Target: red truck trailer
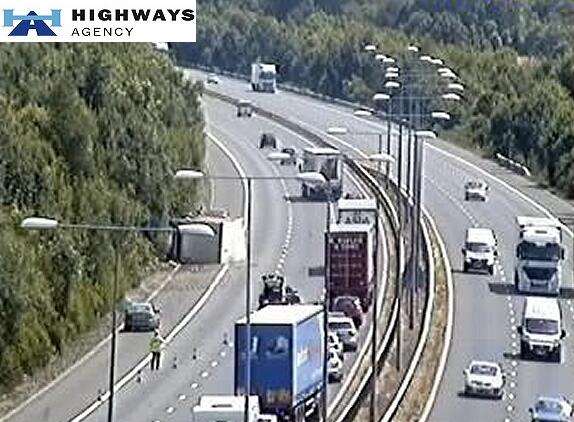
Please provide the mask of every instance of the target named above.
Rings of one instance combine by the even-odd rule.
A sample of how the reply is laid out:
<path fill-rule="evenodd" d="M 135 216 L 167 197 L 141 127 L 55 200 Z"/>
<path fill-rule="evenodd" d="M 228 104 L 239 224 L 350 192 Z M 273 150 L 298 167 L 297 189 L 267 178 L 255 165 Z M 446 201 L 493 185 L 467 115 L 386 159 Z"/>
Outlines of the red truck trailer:
<path fill-rule="evenodd" d="M 363 310 L 368 309 L 372 300 L 374 269 L 374 224 L 331 224 L 329 233 L 326 233 L 325 252 L 327 267 L 327 280 L 329 288 L 329 295 L 331 303 L 339 296 L 357 296 L 361 301 Z"/>

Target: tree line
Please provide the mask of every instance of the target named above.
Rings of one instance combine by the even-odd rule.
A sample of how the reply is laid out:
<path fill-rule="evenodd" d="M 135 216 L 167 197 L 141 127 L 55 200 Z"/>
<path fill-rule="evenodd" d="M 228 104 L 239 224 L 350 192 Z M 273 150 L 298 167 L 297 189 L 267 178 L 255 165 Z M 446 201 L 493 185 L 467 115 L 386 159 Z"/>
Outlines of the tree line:
<path fill-rule="evenodd" d="M 170 60 L 146 45 L 17 44 L 0 46 L 0 216 L 0 392 L 7 391 L 22 379 L 53 359 L 77 336 L 93 328 L 112 307 L 110 298 L 115 247 L 121 255 L 120 296 L 155 266 L 164 249 L 163 239 L 129 235 L 121 242 L 115 242 L 109 234 L 66 230 L 27 232 L 19 228 L 22 219 L 29 216 L 45 216 L 71 223 L 115 224 L 145 226 L 166 225 L 171 216 L 184 214 L 196 200 L 198 192 L 179 192 L 172 179 L 173 169 L 184 166 L 200 167 L 204 158 L 203 120 L 198 101 L 198 90 L 176 72 Z"/>
<path fill-rule="evenodd" d="M 300 0 L 291 2 L 251 0 L 240 8 L 227 0 L 214 0 L 203 4 L 202 25 L 198 25 L 197 44 L 173 44 L 178 60 L 249 74 L 249 64 L 258 59 L 280 64 L 280 80 L 336 97 L 369 103 L 373 93 L 383 90 L 381 65 L 362 50 L 366 43 L 375 43 L 386 54 L 404 58 L 407 45 L 414 42 L 426 53 L 441 58 L 457 71 L 466 87 L 463 104 L 455 108 L 447 137 L 459 143 L 476 145 L 487 154 L 502 153 L 528 166 L 541 182 L 574 198 L 574 55 L 570 44 L 573 27 L 569 19 L 571 2 L 492 0 L 488 2 L 434 2 L 421 0 L 368 2 L 358 0 L 343 2 L 332 0 Z M 467 42 L 453 32 L 450 25 L 434 18 L 437 13 L 446 13 L 477 27 L 487 27 L 496 22 L 498 32 L 510 31 L 512 41 L 493 46 L 491 42 Z M 418 33 L 413 25 L 403 24 L 425 12 L 445 36 L 426 29 Z M 386 22 L 377 10 L 395 11 Z M 537 35 L 525 36 L 533 28 Z"/>

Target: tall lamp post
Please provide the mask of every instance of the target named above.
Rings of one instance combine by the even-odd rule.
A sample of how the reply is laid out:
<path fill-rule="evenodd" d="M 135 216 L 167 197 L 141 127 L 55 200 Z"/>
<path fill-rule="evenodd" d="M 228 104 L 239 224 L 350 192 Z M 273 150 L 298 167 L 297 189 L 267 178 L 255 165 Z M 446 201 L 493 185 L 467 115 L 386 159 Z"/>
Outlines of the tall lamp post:
<path fill-rule="evenodd" d="M 246 291 L 245 311 L 246 315 L 246 360 L 245 379 L 245 397 L 244 418 L 245 422 L 249 422 L 249 403 L 251 392 L 251 295 L 252 287 L 251 262 L 252 258 L 251 237 L 252 216 L 253 210 L 252 181 L 260 181 L 295 180 L 308 183 L 325 183 L 325 179 L 323 175 L 317 172 L 300 173 L 296 176 L 216 176 L 206 175 L 200 171 L 189 169 L 182 169 L 175 172 L 175 179 L 180 180 L 197 180 L 201 179 L 218 180 L 244 180 L 247 185 L 246 234 Z M 285 154 L 278 159 L 287 159 L 291 157 Z"/>
<path fill-rule="evenodd" d="M 30 230 L 46 230 L 65 229 L 91 231 L 100 231 L 120 233 L 148 233 L 155 232 L 172 233 L 177 232 L 196 235 L 213 237 L 215 234 L 212 228 L 204 224 L 191 224 L 183 225 L 177 228 L 167 227 L 157 227 L 159 228 L 109 225 L 83 224 L 77 224 L 63 223 L 55 219 L 38 217 L 31 217 L 24 219 L 21 223 L 21 227 Z M 116 308 L 118 279 L 120 255 L 119 242 L 114 245 L 114 275 L 113 279 L 111 303 L 112 309 L 112 317 L 110 351 L 109 374 L 109 392 L 107 422 L 113 422 L 115 387 L 115 375 L 116 353 L 117 346 L 116 335 L 117 313 Z"/>

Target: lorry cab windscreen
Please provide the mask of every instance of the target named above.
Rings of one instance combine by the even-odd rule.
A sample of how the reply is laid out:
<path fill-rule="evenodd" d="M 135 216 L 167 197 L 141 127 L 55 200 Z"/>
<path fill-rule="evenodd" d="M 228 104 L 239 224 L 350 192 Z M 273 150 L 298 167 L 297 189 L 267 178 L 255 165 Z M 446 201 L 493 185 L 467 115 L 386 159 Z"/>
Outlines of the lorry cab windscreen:
<path fill-rule="evenodd" d="M 262 72 L 260 75 L 261 79 L 269 80 L 273 80 L 275 77 L 275 73 L 271 72 Z"/>
<path fill-rule="evenodd" d="M 553 320 L 532 318 L 530 319 L 526 319 L 526 327 L 528 332 L 534 334 L 538 334 L 551 335 L 558 334 L 558 322 Z"/>
<path fill-rule="evenodd" d="M 557 272 L 557 268 L 547 268 L 529 267 L 525 267 L 524 270 L 528 278 L 532 280 L 551 280 Z"/>
<path fill-rule="evenodd" d="M 472 242 L 468 242 L 467 245 L 467 249 L 471 252 L 483 253 L 487 253 L 490 252 L 490 248 L 488 245 L 481 243 Z"/>
<path fill-rule="evenodd" d="M 521 259 L 528 260 L 555 261 L 559 261 L 561 257 L 561 246 L 558 244 L 554 244 L 550 243 L 543 245 L 536 245 L 535 243 L 527 242 L 522 242 L 519 246 L 519 256 Z"/>

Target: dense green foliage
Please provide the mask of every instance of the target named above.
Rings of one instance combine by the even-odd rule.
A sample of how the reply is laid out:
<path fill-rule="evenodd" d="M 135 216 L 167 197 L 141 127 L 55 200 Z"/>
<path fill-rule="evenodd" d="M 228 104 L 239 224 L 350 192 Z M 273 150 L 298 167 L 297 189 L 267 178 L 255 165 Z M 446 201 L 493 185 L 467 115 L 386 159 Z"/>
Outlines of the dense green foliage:
<path fill-rule="evenodd" d="M 171 176 L 175 167 L 200 166 L 204 155 L 202 118 L 195 89 L 176 72 L 168 59 L 144 45 L 5 45 L 0 48 L 0 223 L 0 389 L 7 388 L 46 363 L 76 335 L 90 329 L 111 306 L 110 297 L 115 247 L 121 255 L 120 294 L 136 284 L 139 277 L 153 265 L 162 246 L 142 236 L 131 235 L 120 241 L 109 234 L 67 230 L 48 232 L 26 232 L 18 227 L 20 222 L 26 216 L 49 216 L 67 222 L 85 222 L 101 224 L 165 225 L 170 215 L 179 215 L 190 206 L 195 192 L 179 193 Z"/>
<path fill-rule="evenodd" d="M 384 53 L 401 58 L 401 67 L 405 69 L 406 45 L 416 42 L 423 52 L 441 58 L 459 73 L 462 83 L 466 85 L 465 102 L 453 111 L 455 118 L 449 128 L 451 138 L 462 143 L 478 145 L 488 153 L 503 153 L 529 166 L 541 181 L 574 196 L 574 56 L 570 46 L 573 34 L 571 1 L 553 2 L 542 0 L 491 0 L 487 2 L 462 1 L 400 0 L 361 1 L 311 0 L 282 1 L 252 0 L 240 8 L 228 0 L 214 0 L 203 5 L 202 23 L 198 27 L 198 44 L 175 46 L 179 58 L 189 62 L 212 66 L 246 74 L 250 63 L 258 59 L 279 63 L 282 80 L 337 97 L 368 102 L 373 93 L 382 90 L 383 70 L 380 64 L 362 50 L 364 44 L 374 42 Z M 470 29 L 474 32 L 466 37 L 459 34 Z M 420 22 L 433 23 L 431 29 Z"/>

